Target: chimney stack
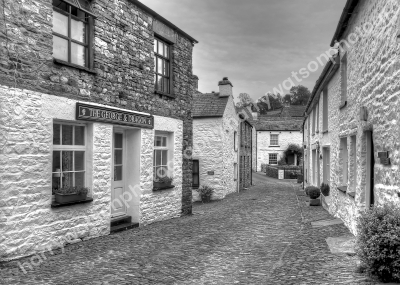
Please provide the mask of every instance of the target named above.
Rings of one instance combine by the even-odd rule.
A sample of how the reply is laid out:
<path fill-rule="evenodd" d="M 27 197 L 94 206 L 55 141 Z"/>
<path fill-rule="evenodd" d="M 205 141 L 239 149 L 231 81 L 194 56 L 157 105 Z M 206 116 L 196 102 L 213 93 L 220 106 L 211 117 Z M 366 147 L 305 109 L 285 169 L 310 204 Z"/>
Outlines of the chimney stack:
<path fill-rule="evenodd" d="M 192 76 L 194 88 L 197 92 L 198 90 L 198 83 L 199 79 L 198 76 L 194 75 Z"/>
<path fill-rule="evenodd" d="M 232 83 L 228 80 L 228 77 L 224 77 L 222 81 L 219 81 L 219 97 L 228 97 L 232 95 L 233 95 L 232 87 L 233 87 Z"/>

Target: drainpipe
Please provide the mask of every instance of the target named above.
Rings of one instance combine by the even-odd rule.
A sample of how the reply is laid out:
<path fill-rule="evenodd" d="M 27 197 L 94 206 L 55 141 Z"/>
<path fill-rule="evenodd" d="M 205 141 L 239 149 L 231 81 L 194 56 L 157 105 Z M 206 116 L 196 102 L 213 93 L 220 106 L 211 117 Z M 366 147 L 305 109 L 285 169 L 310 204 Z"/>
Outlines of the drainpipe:
<path fill-rule="evenodd" d="M 305 132 L 304 130 L 305 120 L 303 120 L 303 189 L 304 191 L 305 181 L 305 158 L 304 143 L 305 141 L 304 139 L 305 135 L 304 137 Z"/>

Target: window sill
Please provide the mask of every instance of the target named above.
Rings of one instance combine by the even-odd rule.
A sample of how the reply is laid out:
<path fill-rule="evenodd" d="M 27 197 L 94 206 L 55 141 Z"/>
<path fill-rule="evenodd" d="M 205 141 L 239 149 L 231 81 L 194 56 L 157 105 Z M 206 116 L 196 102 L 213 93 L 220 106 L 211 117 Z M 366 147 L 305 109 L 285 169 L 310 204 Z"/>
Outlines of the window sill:
<path fill-rule="evenodd" d="M 155 94 L 166 96 L 172 98 L 174 98 L 177 97 L 173 94 L 166 93 L 159 91 L 154 91 Z"/>
<path fill-rule="evenodd" d="M 200 186 L 198 185 L 194 186 L 192 186 L 192 189 L 199 189 Z"/>
<path fill-rule="evenodd" d="M 339 110 L 341 110 L 345 107 L 347 106 L 347 101 L 345 101 L 339 106 Z"/>
<path fill-rule="evenodd" d="M 268 147 L 280 147 L 280 145 L 271 145 Z"/>
<path fill-rule="evenodd" d="M 159 191 L 171 189 L 175 188 L 175 186 L 173 185 L 169 186 L 168 186 L 157 188 L 153 188 L 153 191 Z"/>
<path fill-rule="evenodd" d="M 347 193 L 350 197 L 355 198 L 355 196 L 356 192 L 349 192 Z"/>
<path fill-rule="evenodd" d="M 77 65 L 67 62 L 57 59 L 54 58 L 53 60 L 55 64 L 65 65 L 74 68 L 84 71 L 85 71 L 92 74 L 97 75 L 97 72 L 94 70 L 81 66 Z"/>
<path fill-rule="evenodd" d="M 337 187 L 338 190 L 344 193 L 347 193 L 347 186 L 341 186 Z"/>
<path fill-rule="evenodd" d="M 52 202 L 51 207 L 52 208 L 56 208 L 69 206 L 77 204 L 80 204 L 89 203 L 93 201 L 93 198 L 89 197 L 88 196 L 85 200 L 75 201 L 67 203 L 62 203 L 62 204 L 54 202 Z"/>

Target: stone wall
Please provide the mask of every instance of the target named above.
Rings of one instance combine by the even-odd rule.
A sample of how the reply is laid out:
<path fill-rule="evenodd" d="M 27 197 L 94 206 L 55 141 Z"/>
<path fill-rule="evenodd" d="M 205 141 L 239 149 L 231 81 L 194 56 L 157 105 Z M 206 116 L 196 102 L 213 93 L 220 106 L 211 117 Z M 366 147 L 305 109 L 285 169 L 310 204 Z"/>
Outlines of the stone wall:
<path fill-rule="evenodd" d="M 191 109 L 193 89 L 192 74 L 192 58 L 193 42 L 184 35 L 162 23 L 153 16 L 134 5 L 132 1 L 124 0 L 109 1 L 103 0 L 94 0 L 94 11 L 97 16 L 94 26 L 94 73 L 54 63 L 52 55 L 52 27 L 53 9 L 51 0 L 23 1 L 5 0 L 5 19 L 0 22 L 0 29 L 6 32 L 1 35 L 0 70 L 0 84 L 88 102 L 92 102 L 183 120 L 183 153 L 192 147 L 192 126 Z M 153 74 L 154 68 L 154 57 L 153 46 L 155 30 L 173 42 L 173 78 L 175 98 L 154 94 Z M 191 214 L 191 163 L 189 158 L 183 158 L 183 183 L 182 212 Z"/>
<path fill-rule="evenodd" d="M 257 131 L 257 171 L 261 171 L 261 164 L 269 164 L 269 153 L 278 153 L 278 162 L 283 154 L 283 153 L 287 148 L 289 144 L 296 144 L 302 147 L 303 135 L 300 131 Z M 270 134 L 279 134 L 279 147 L 270 147 Z"/>
<path fill-rule="evenodd" d="M 329 146 L 331 155 L 331 197 L 330 212 L 343 220 L 352 232 L 356 234 L 356 220 L 360 212 L 366 207 L 366 184 L 368 177 L 366 171 L 366 131 L 373 131 L 375 165 L 374 169 L 375 185 L 375 205 L 390 204 L 399 205 L 400 177 L 398 169 L 400 161 L 399 144 L 400 139 L 399 110 L 400 91 L 398 85 L 400 77 L 399 68 L 399 60 L 400 52 L 396 38 L 399 30 L 399 2 L 394 0 L 384 1 L 360 1 L 353 14 L 343 38 L 348 40 L 351 33 L 355 33 L 348 44 L 344 45 L 347 56 L 347 106 L 339 110 L 344 72 L 339 69 L 330 81 L 328 86 L 329 116 L 329 133 L 312 136 L 308 146 L 318 141 L 321 146 Z M 341 138 L 347 139 L 349 164 L 347 188 L 349 193 L 355 191 L 355 198 L 337 190 L 337 186 L 343 186 L 341 175 L 343 168 L 339 160 Z M 376 154 L 382 151 L 388 151 L 392 163 L 388 166 L 382 165 Z M 367 121 L 360 120 L 360 107 L 366 107 L 368 115 Z M 371 33 L 357 33 L 362 27 L 371 27 Z M 351 137 L 356 137 L 356 144 L 355 153 L 352 149 Z M 357 173 L 353 169 L 353 159 L 356 155 Z M 320 104 L 320 122 L 322 122 L 322 104 Z M 345 52 L 341 52 L 340 57 L 343 58 Z M 312 169 L 312 164 L 310 160 L 308 164 Z M 323 173 L 321 169 L 321 182 Z"/>

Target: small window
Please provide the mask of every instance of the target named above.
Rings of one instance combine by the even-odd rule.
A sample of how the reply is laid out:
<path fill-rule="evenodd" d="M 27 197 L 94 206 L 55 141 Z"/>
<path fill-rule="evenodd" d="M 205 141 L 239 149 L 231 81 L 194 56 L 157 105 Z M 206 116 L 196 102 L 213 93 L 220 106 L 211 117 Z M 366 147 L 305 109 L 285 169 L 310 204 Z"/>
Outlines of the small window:
<path fill-rule="evenodd" d="M 340 141 L 340 158 L 339 165 L 341 168 L 341 186 L 347 186 L 348 182 L 348 155 L 347 142 L 347 138 L 342 138 Z"/>
<path fill-rule="evenodd" d="M 278 154 L 269 154 L 269 164 L 272 165 L 277 165 L 278 158 Z"/>
<path fill-rule="evenodd" d="M 196 188 L 200 186 L 199 175 L 199 160 L 193 160 L 192 173 L 192 187 L 194 187 Z"/>
<path fill-rule="evenodd" d="M 168 145 L 168 137 L 163 135 L 157 135 L 155 136 L 154 145 L 154 179 L 163 178 L 163 177 L 172 176 L 169 174 L 168 163 L 169 152 Z"/>
<path fill-rule="evenodd" d="M 340 66 L 341 72 L 341 104 L 344 105 L 347 100 L 347 54 L 348 53 L 344 54 L 341 60 Z"/>
<path fill-rule="evenodd" d="M 92 9 L 90 1 L 82 0 L 70 0 L 66 1 L 58 0 L 53 0 L 53 58 L 72 64 L 88 68 L 93 68 L 91 51 L 92 47 L 91 37 L 93 26 L 93 14 L 91 13 Z"/>
<path fill-rule="evenodd" d="M 171 46 L 165 42 L 155 37 L 154 42 L 154 55 L 155 53 L 154 62 L 154 84 L 156 92 L 160 92 L 164 94 L 171 94 L 172 89 L 171 78 L 172 71 L 171 62 L 170 57 L 171 59 Z"/>
<path fill-rule="evenodd" d="M 329 110 L 328 105 L 328 90 L 326 87 L 323 92 L 323 132 L 328 131 L 328 121 L 329 113 L 328 115 Z"/>
<path fill-rule="evenodd" d="M 65 187 L 86 186 L 86 127 L 83 125 L 79 125 L 55 123 L 53 126 L 53 142 L 52 165 L 52 187 L 53 191 Z"/>
<path fill-rule="evenodd" d="M 270 137 L 270 145 L 274 146 L 278 146 L 279 144 L 279 135 L 277 134 L 271 134 Z"/>
<path fill-rule="evenodd" d="M 237 133 L 235 130 L 234 135 L 234 150 L 237 151 L 238 149 L 238 142 L 237 137 Z"/>

